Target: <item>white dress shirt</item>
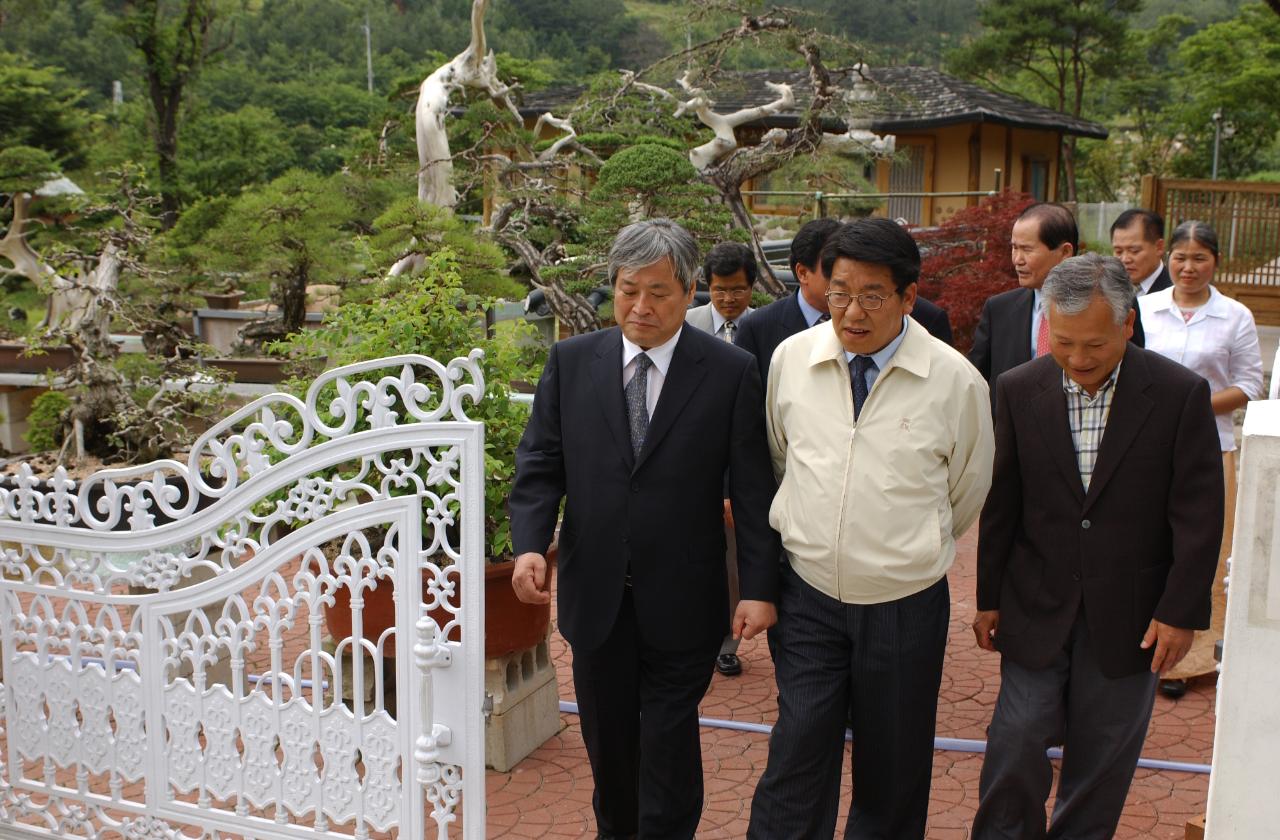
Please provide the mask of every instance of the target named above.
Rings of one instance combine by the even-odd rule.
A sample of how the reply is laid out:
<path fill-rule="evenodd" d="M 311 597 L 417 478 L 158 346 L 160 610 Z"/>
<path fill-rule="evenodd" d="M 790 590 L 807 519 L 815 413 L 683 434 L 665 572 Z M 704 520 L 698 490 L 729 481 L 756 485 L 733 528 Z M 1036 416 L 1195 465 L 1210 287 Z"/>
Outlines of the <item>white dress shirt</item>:
<path fill-rule="evenodd" d="M 1138 285 L 1137 295 L 1140 297 L 1149 294 L 1152 287 L 1161 274 L 1164 268 L 1163 262 L 1158 262 L 1155 270 Z"/>
<path fill-rule="evenodd" d="M 646 407 L 651 420 L 654 414 L 661 390 L 671 363 L 675 347 L 679 339 L 683 325 L 671 338 L 663 344 L 646 351 L 623 336 L 623 371 L 622 376 L 624 389 L 635 373 L 637 366 L 634 359 L 643 352 L 647 354 L 652 364 L 648 371 Z"/>
<path fill-rule="evenodd" d="M 711 310 L 713 330 L 712 334 L 717 338 L 724 340 L 724 326 L 727 320 L 712 304 Z M 748 307 L 740 317 L 735 320 L 735 327 L 740 325 L 742 319 L 752 312 L 754 308 Z"/>
<path fill-rule="evenodd" d="M 1273 362 L 1272 373 L 1268 398 L 1273 400 L 1280 399 L 1280 347 L 1278 347 L 1275 359 Z"/>
<path fill-rule="evenodd" d="M 1031 323 L 1030 339 L 1031 359 L 1036 358 L 1037 348 L 1037 339 L 1041 321 L 1046 315 L 1044 310 L 1045 304 L 1041 287 L 1033 290 L 1033 309 Z"/>
<path fill-rule="evenodd" d="M 1210 287 L 1210 299 L 1197 309 L 1189 321 L 1185 321 L 1179 307 L 1173 302 L 1173 288 L 1139 297 L 1146 348 L 1182 364 L 1207 379 L 1213 394 L 1231 387 L 1239 387 L 1250 400 L 1261 398 L 1263 391 L 1261 352 L 1254 318 L 1247 307 Z M 1222 452 L 1236 449 L 1232 414 L 1227 413 L 1216 416 Z"/>

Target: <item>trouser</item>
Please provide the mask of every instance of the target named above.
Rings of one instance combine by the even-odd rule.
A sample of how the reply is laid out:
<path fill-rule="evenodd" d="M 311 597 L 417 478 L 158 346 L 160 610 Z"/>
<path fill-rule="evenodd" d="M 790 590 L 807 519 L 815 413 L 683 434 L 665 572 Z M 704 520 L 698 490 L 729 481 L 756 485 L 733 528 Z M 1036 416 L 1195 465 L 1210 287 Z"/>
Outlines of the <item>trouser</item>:
<path fill-rule="evenodd" d="M 740 640 L 733 637 L 732 630 L 732 621 L 737 608 L 740 597 L 736 544 L 736 534 L 730 517 L 726 513 L 726 568 L 730 599 L 729 609 L 730 623 L 730 628 L 719 649 L 719 654 L 736 654 L 739 647 Z M 728 500 L 726 500 L 726 511 L 728 511 Z"/>
<path fill-rule="evenodd" d="M 975 840 L 1105 840 L 1115 834 L 1150 719 L 1158 677 L 1148 671 L 1114 679 L 1101 674 L 1091 644 L 1082 609 L 1064 646 L 1046 668 L 1030 669 L 1003 657 L 1001 665 L 1001 686 L 988 735 L 988 744 L 980 779 L 980 799 L 971 837 Z M 1045 749 L 1062 743 L 1063 753 L 1057 796 L 1048 832 L 1043 814 L 1054 774 Z"/>
<path fill-rule="evenodd" d="M 853 725 L 853 797 L 844 836 L 861 840 L 910 840 L 924 837 L 931 781 L 937 702 L 950 612 L 949 591 L 945 577 L 919 593 L 887 603 L 860 605 L 842 603 L 811 587 L 784 565 L 779 620 L 773 639 L 779 698 L 778 720 L 770 737 L 768 764 L 754 795 L 748 837 L 758 840 L 831 837 L 835 829 L 839 799 L 846 720 Z"/>
<path fill-rule="evenodd" d="M 677 651 L 657 650 L 645 644 L 638 631 L 633 599 L 627 588 L 613 630 L 601 646 L 593 650 L 573 649 L 573 674 L 582 730 L 595 785 L 593 804 L 599 833 L 620 836 L 637 835 L 641 839 L 693 838 L 701 813 L 704 793 L 697 708 L 710 683 L 717 648 L 714 640 L 692 650 Z"/>

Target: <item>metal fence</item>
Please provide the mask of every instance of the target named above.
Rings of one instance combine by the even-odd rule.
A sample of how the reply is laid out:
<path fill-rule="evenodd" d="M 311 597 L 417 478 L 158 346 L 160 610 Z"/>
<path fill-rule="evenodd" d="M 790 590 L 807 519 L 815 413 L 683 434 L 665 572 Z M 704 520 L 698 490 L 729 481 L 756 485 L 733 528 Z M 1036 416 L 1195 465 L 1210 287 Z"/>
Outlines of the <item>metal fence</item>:
<path fill-rule="evenodd" d="M 1201 220 L 1212 226 L 1218 233 L 1222 256 L 1218 271 L 1219 281 L 1236 285 L 1280 287 L 1280 184 L 1161 179 L 1157 184 L 1155 206 L 1165 219 L 1167 232 L 1187 220 Z"/>

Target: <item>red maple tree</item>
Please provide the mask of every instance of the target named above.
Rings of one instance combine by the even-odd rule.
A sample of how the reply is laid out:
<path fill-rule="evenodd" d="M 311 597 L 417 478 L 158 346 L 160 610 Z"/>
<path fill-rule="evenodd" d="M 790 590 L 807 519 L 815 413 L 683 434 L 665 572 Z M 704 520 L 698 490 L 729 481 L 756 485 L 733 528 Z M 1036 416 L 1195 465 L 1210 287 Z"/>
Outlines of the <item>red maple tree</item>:
<path fill-rule="evenodd" d="M 1034 201 L 1027 193 L 1001 192 L 955 214 L 940 226 L 926 230 L 913 231 L 923 255 L 918 292 L 947 310 L 952 327 L 955 347 L 965 354 L 969 351 L 983 305 L 988 298 L 1017 285 L 1011 258 L 1010 240 L 1013 223 L 1021 212 Z"/>

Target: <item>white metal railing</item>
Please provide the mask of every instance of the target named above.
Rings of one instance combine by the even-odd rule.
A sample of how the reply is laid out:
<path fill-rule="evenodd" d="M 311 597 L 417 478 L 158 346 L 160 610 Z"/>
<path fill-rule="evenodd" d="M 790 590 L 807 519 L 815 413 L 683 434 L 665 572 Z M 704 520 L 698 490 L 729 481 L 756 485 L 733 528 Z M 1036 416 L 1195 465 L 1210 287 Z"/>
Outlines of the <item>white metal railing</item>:
<path fill-rule="evenodd" d="M 0 494 L 0 623 L 3 675 L 0 691 L 0 836 L 166 838 L 234 835 L 259 839 L 484 836 L 483 624 L 483 427 L 467 417 L 462 403 L 484 395 L 479 350 L 445 364 L 423 356 L 399 356 L 338 368 L 319 377 L 302 400 L 282 393 L 261 397 L 198 438 L 187 459 L 105 471 L 75 482 L 61 468 L 46 482 L 25 469 Z M 392 612 L 385 626 L 374 626 L 373 604 L 379 593 Z"/>

